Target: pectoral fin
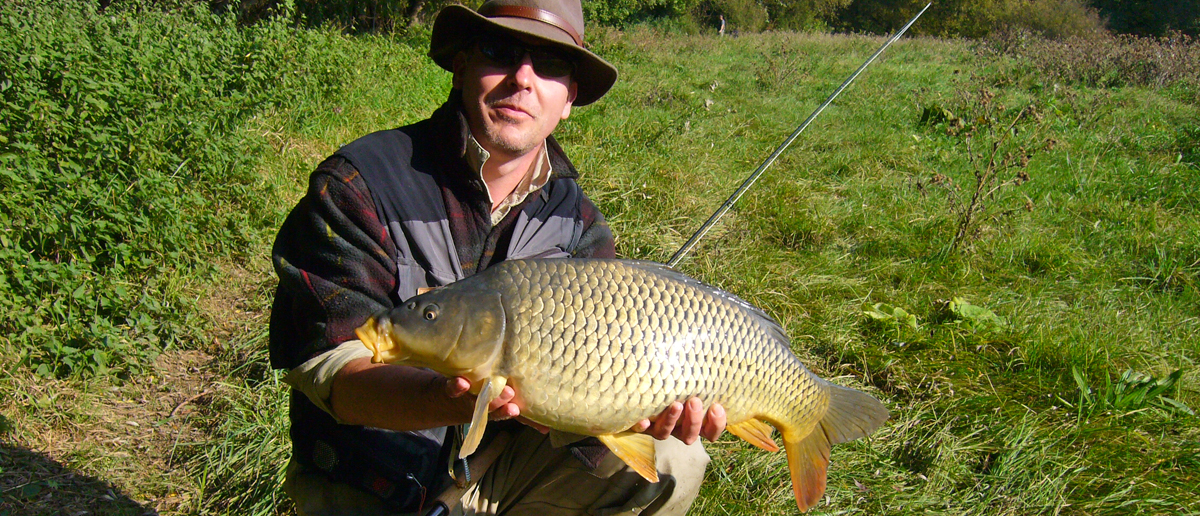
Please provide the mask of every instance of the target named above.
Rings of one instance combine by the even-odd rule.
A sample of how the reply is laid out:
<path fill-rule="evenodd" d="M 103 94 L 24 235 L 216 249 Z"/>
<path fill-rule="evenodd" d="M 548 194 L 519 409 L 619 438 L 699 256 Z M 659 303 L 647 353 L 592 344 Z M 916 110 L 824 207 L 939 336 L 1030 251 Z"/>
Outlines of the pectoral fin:
<path fill-rule="evenodd" d="M 484 381 L 483 386 L 478 395 L 469 429 L 459 450 L 459 458 L 465 458 L 476 450 L 483 436 L 489 416 L 488 406 L 503 390 L 507 382 L 507 377 L 493 376 Z"/>
<path fill-rule="evenodd" d="M 620 458 L 633 470 L 650 482 L 658 482 L 658 475 L 656 467 L 654 440 L 650 435 L 630 432 L 616 434 L 604 434 L 596 437 L 611 450 L 613 454 Z"/>
<path fill-rule="evenodd" d="M 760 420 L 752 418 L 737 424 L 728 425 L 726 429 L 731 433 L 762 449 L 774 452 L 780 449 L 772 437 L 773 428 L 768 424 Z"/>

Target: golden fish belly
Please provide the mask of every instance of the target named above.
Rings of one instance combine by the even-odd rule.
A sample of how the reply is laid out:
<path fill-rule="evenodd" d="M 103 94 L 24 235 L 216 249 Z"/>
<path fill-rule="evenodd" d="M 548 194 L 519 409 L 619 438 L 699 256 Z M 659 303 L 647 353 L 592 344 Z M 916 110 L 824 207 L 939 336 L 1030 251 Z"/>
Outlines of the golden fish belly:
<path fill-rule="evenodd" d="M 758 310 L 728 294 L 662 268 L 629 262 L 592 260 L 511 261 L 492 283 L 504 299 L 507 322 L 506 338 L 497 372 L 507 377 L 524 401 L 523 416 L 560 430 L 593 435 L 618 432 L 647 417 L 658 414 L 671 403 L 697 395 L 707 404 L 722 403 L 731 424 L 755 417 L 811 428 L 820 419 L 828 402 L 825 382 L 809 372 L 790 351 L 787 339 L 777 325 Z"/>

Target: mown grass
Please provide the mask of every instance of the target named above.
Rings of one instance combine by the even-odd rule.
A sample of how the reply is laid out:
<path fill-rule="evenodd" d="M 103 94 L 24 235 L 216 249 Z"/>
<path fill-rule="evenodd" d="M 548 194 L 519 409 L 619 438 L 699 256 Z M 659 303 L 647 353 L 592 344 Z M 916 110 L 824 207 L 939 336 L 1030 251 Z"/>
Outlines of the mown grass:
<path fill-rule="evenodd" d="M 1198 389 L 1200 230 L 1197 214 L 1197 84 L 1109 86 L 1050 79 L 1026 56 L 1008 56 L 961 41 L 910 39 L 899 42 L 807 131 L 683 264 L 683 271 L 743 296 L 778 318 L 793 338 L 795 351 L 821 376 L 869 391 L 888 403 L 893 419 L 870 439 L 836 447 L 823 512 L 875 514 L 1200 513 L 1200 437 L 1196 417 L 1161 404 L 1118 408 L 1081 397 L 1074 370 L 1098 393 L 1128 368 L 1161 378 L 1182 369 L 1182 379 L 1167 395 L 1194 409 L 1200 406 Z M 617 65 L 623 77 L 604 101 L 574 111 L 557 132 L 618 236 L 619 254 L 664 262 L 761 160 L 881 42 L 875 38 L 777 33 L 728 38 L 590 30 L 594 48 Z M 203 434 L 174 444 L 169 460 L 186 469 L 188 502 L 172 510 L 189 513 L 270 514 L 290 511 L 277 487 L 287 453 L 286 392 L 266 365 L 263 338 L 273 285 L 269 264 L 270 230 L 252 231 L 236 252 L 197 251 L 196 260 L 211 260 L 217 271 L 199 282 L 200 334 L 180 345 L 211 352 L 220 396 L 199 405 L 192 421 Z M 258 228 L 275 226 L 302 193 L 312 167 L 339 146 L 366 132 L 420 120 L 442 101 L 450 80 L 424 57 L 425 33 L 326 40 L 346 72 L 337 95 L 298 94 L 248 111 L 235 127 L 255 159 L 240 177 L 253 177 Z M 766 454 L 728 436 L 708 448 L 714 459 L 694 514 L 795 513 L 783 454 Z M 999 189 L 987 201 L 968 240 L 949 253 L 960 215 L 948 201 L 949 184 L 968 192 L 976 183 L 968 149 L 987 149 L 1003 133 L 988 132 L 1032 104 L 1037 110 L 1006 143 L 1026 156 L 1029 181 Z M 7 402 L 5 439 L 32 448 L 39 440 L 30 434 L 68 427 L 76 406 Z M 34 390 L 9 337 L 0 383 L 30 394 Z M 106 474 L 83 452 L 61 458 L 67 466 L 122 486 L 138 483 L 137 474 Z M 1003 324 L 980 324 L 946 308 L 957 297 L 1002 316 Z M 875 302 L 902 308 L 917 317 L 917 329 L 864 314 Z M 935 106 L 950 115 L 922 125 L 922 115 Z M 987 91 L 996 122 L 989 122 L 982 92 Z M 86 376 L 63 380 L 89 386 Z"/>

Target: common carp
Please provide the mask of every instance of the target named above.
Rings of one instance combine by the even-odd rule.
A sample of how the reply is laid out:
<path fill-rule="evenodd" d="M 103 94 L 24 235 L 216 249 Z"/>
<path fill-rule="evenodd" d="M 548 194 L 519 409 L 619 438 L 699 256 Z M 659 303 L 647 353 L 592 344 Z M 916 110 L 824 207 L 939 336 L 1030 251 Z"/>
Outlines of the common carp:
<path fill-rule="evenodd" d="M 459 456 L 466 457 L 477 447 L 487 421 L 487 406 L 507 384 L 513 386 L 522 416 L 560 432 L 595 436 L 646 480 L 657 482 L 652 437 L 627 430 L 638 421 L 659 414 L 672 403 L 699 396 L 706 407 L 717 402 L 725 408 L 728 431 L 761 448 L 777 452 L 770 424 L 782 433 L 796 500 L 802 511 L 814 506 L 824 494 L 831 445 L 867 436 L 889 417 L 881 402 L 863 392 L 829 383 L 810 372 L 791 351 L 785 331 L 764 312 L 731 294 L 653 262 L 587 259 L 508 260 L 466 279 L 414 297 L 389 312 L 370 318 L 356 333 L 374 354 L 373 361 L 425 367 L 443 374 L 468 378 L 479 399 Z"/>

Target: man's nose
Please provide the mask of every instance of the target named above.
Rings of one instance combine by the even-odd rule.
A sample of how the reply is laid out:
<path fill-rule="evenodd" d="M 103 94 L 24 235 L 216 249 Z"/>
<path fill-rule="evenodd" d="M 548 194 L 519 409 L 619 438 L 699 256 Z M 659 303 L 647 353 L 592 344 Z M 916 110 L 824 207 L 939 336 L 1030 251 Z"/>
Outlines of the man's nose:
<path fill-rule="evenodd" d="M 513 78 L 516 84 L 523 88 L 530 86 L 536 74 L 534 70 L 531 57 L 529 52 L 525 52 L 522 57 L 516 68 L 512 73 Z"/>

